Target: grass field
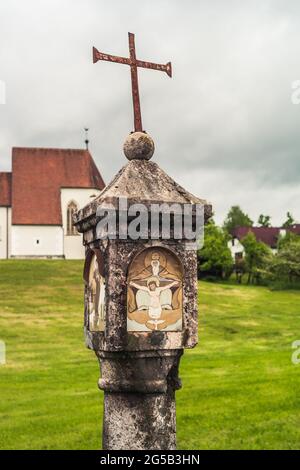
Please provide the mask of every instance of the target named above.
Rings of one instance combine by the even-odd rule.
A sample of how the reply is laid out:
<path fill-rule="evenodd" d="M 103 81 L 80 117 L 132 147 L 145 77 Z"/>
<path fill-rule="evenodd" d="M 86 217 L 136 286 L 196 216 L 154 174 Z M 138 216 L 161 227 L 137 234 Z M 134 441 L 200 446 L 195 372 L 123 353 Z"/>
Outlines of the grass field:
<path fill-rule="evenodd" d="M 300 367 L 291 363 L 292 342 L 300 338 L 300 291 L 272 292 L 265 288 L 215 284 L 201 282 L 199 293 L 200 342 L 196 349 L 186 352 L 181 363 L 182 390 L 177 393 L 178 449 L 300 449 Z M 7 364 L 0 366 L 0 449 L 99 449 L 101 440 L 102 394 L 97 388 L 99 370 L 94 353 L 85 349 L 82 330 L 83 302 L 81 271 L 83 262 L 67 261 L 12 261 L 0 261 L 0 340 L 5 341 L 7 349 Z"/>

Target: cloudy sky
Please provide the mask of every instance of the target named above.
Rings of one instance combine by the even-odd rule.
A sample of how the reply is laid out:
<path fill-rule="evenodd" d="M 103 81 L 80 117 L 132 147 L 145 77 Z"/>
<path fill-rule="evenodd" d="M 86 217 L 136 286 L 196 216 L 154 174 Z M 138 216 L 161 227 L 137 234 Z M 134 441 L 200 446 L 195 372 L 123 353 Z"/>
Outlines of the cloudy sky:
<path fill-rule="evenodd" d="M 91 55 L 92 45 L 101 51 L 124 56 L 128 55 L 127 31 L 136 33 L 137 58 L 163 63 L 171 60 L 173 67 L 173 79 L 160 72 L 141 69 L 139 74 L 143 124 L 156 143 L 155 161 L 175 179 L 193 193 L 212 202 L 217 221 L 222 221 L 230 205 L 239 204 L 255 221 L 260 213 L 270 214 L 274 224 L 281 224 L 288 209 L 300 221 L 300 105 L 291 103 L 292 83 L 300 79 L 300 2 L 296 0 L 206 0 L 109 0 L 2 0 L 0 4 L 0 80 L 6 84 L 6 104 L 0 104 L 0 170 L 10 170 L 12 146 L 22 146 L 83 148 L 85 126 L 90 128 L 90 149 L 106 183 L 125 162 L 122 147 L 124 139 L 133 127 L 130 72 L 127 66 L 101 62 L 93 65 Z"/>

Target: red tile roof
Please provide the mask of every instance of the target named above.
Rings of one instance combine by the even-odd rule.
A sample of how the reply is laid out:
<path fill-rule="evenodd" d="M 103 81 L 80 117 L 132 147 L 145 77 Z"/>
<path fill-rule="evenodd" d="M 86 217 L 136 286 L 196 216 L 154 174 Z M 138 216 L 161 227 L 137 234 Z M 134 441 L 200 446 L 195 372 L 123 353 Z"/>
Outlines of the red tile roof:
<path fill-rule="evenodd" d="M 253 232 L 257 240 L 262 242 L 272 248 L 276 248 L 280 232 L 285 230 L 293 232 L 300 235 L 300 224 L 296 224 L 286 229 L 275 227 L 238 227 L 234 229 L 232 233 L 233 237 L 237 238 L 240 240 L 246 236 L 250 231 Z"/>
<path fill-rule="evenodd" d="M 13 148 L 12 159 L 12 224 L 47 225 L 62 225 L 60 188 L 90 188 L 102 190 L 105 186 L 102 178 L 89 152 L 85 150 L 63 149 L 23 148 Z"/>
<path fill-rule="evenodd" d="M 11 199 L 12 173 L 8 172 L 0 172 L 0 206 L 6 206 L 10 207 L 11 205 Z"/>
<path fill-rule="evenodd" d="M 262 242 L 272 248 L 276 248 L 280 230 L 279 228 L 271 227 L 237 227 L 233 232 L 233 236 L 240 240 L 246 236 L 250 231 L 253 232 L 257 240 Z"/>

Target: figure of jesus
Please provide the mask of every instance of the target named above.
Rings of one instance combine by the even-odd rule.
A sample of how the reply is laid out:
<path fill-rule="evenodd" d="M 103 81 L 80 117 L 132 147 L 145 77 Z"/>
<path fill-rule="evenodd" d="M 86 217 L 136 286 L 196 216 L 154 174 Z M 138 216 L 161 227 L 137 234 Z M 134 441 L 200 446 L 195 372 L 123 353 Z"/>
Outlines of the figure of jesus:
<path fill-rule="evenodd" d="M 147 286 L 142 286 L 132 281 L 131 280 L 130 285 L 140 290 L 148 293 L 149 297 L 149 302 L 148 309 L 149 317 L 153 319 L 158 319 L 161 317 L 162 309 L 160 295 L 162 291 L 169 289 L 174 286 L 179 284 L 178 280 L 170 283 L 163 287 L 161 287 L 158 279 L 151 278 L 147 282 Z"/>

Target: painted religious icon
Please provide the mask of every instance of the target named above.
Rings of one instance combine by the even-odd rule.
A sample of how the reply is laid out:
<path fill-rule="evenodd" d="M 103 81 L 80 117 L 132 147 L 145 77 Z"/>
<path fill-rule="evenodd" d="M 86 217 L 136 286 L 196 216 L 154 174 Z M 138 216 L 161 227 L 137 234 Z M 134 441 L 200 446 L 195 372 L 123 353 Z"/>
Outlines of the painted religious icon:
<path fill-rule="evenodd" d="M 89 278 L 89 285 L 88 289 L 89 295 L 89 304 L 88 308 L 89 314 L 89 331 L 104 331 L 105 323 L 105 281 L 104 277 L 100 274 L 99 269 L 98 263 L 96 255 L 94 255 L 91 261 L 90 267 Z"/>
<path fill-rule="evenodd" d="M 128 274 L 127 317 L 127 327 L 128 331 L 149 331 L 153 330 L 174 331 L 180 331 L 182 328 L 182 282 L 183 277 L 181 265 L 175 254 L 168 250 L 163 248 L 148 248 L 139 253 L 133 260 L 130 266 Z"/>

